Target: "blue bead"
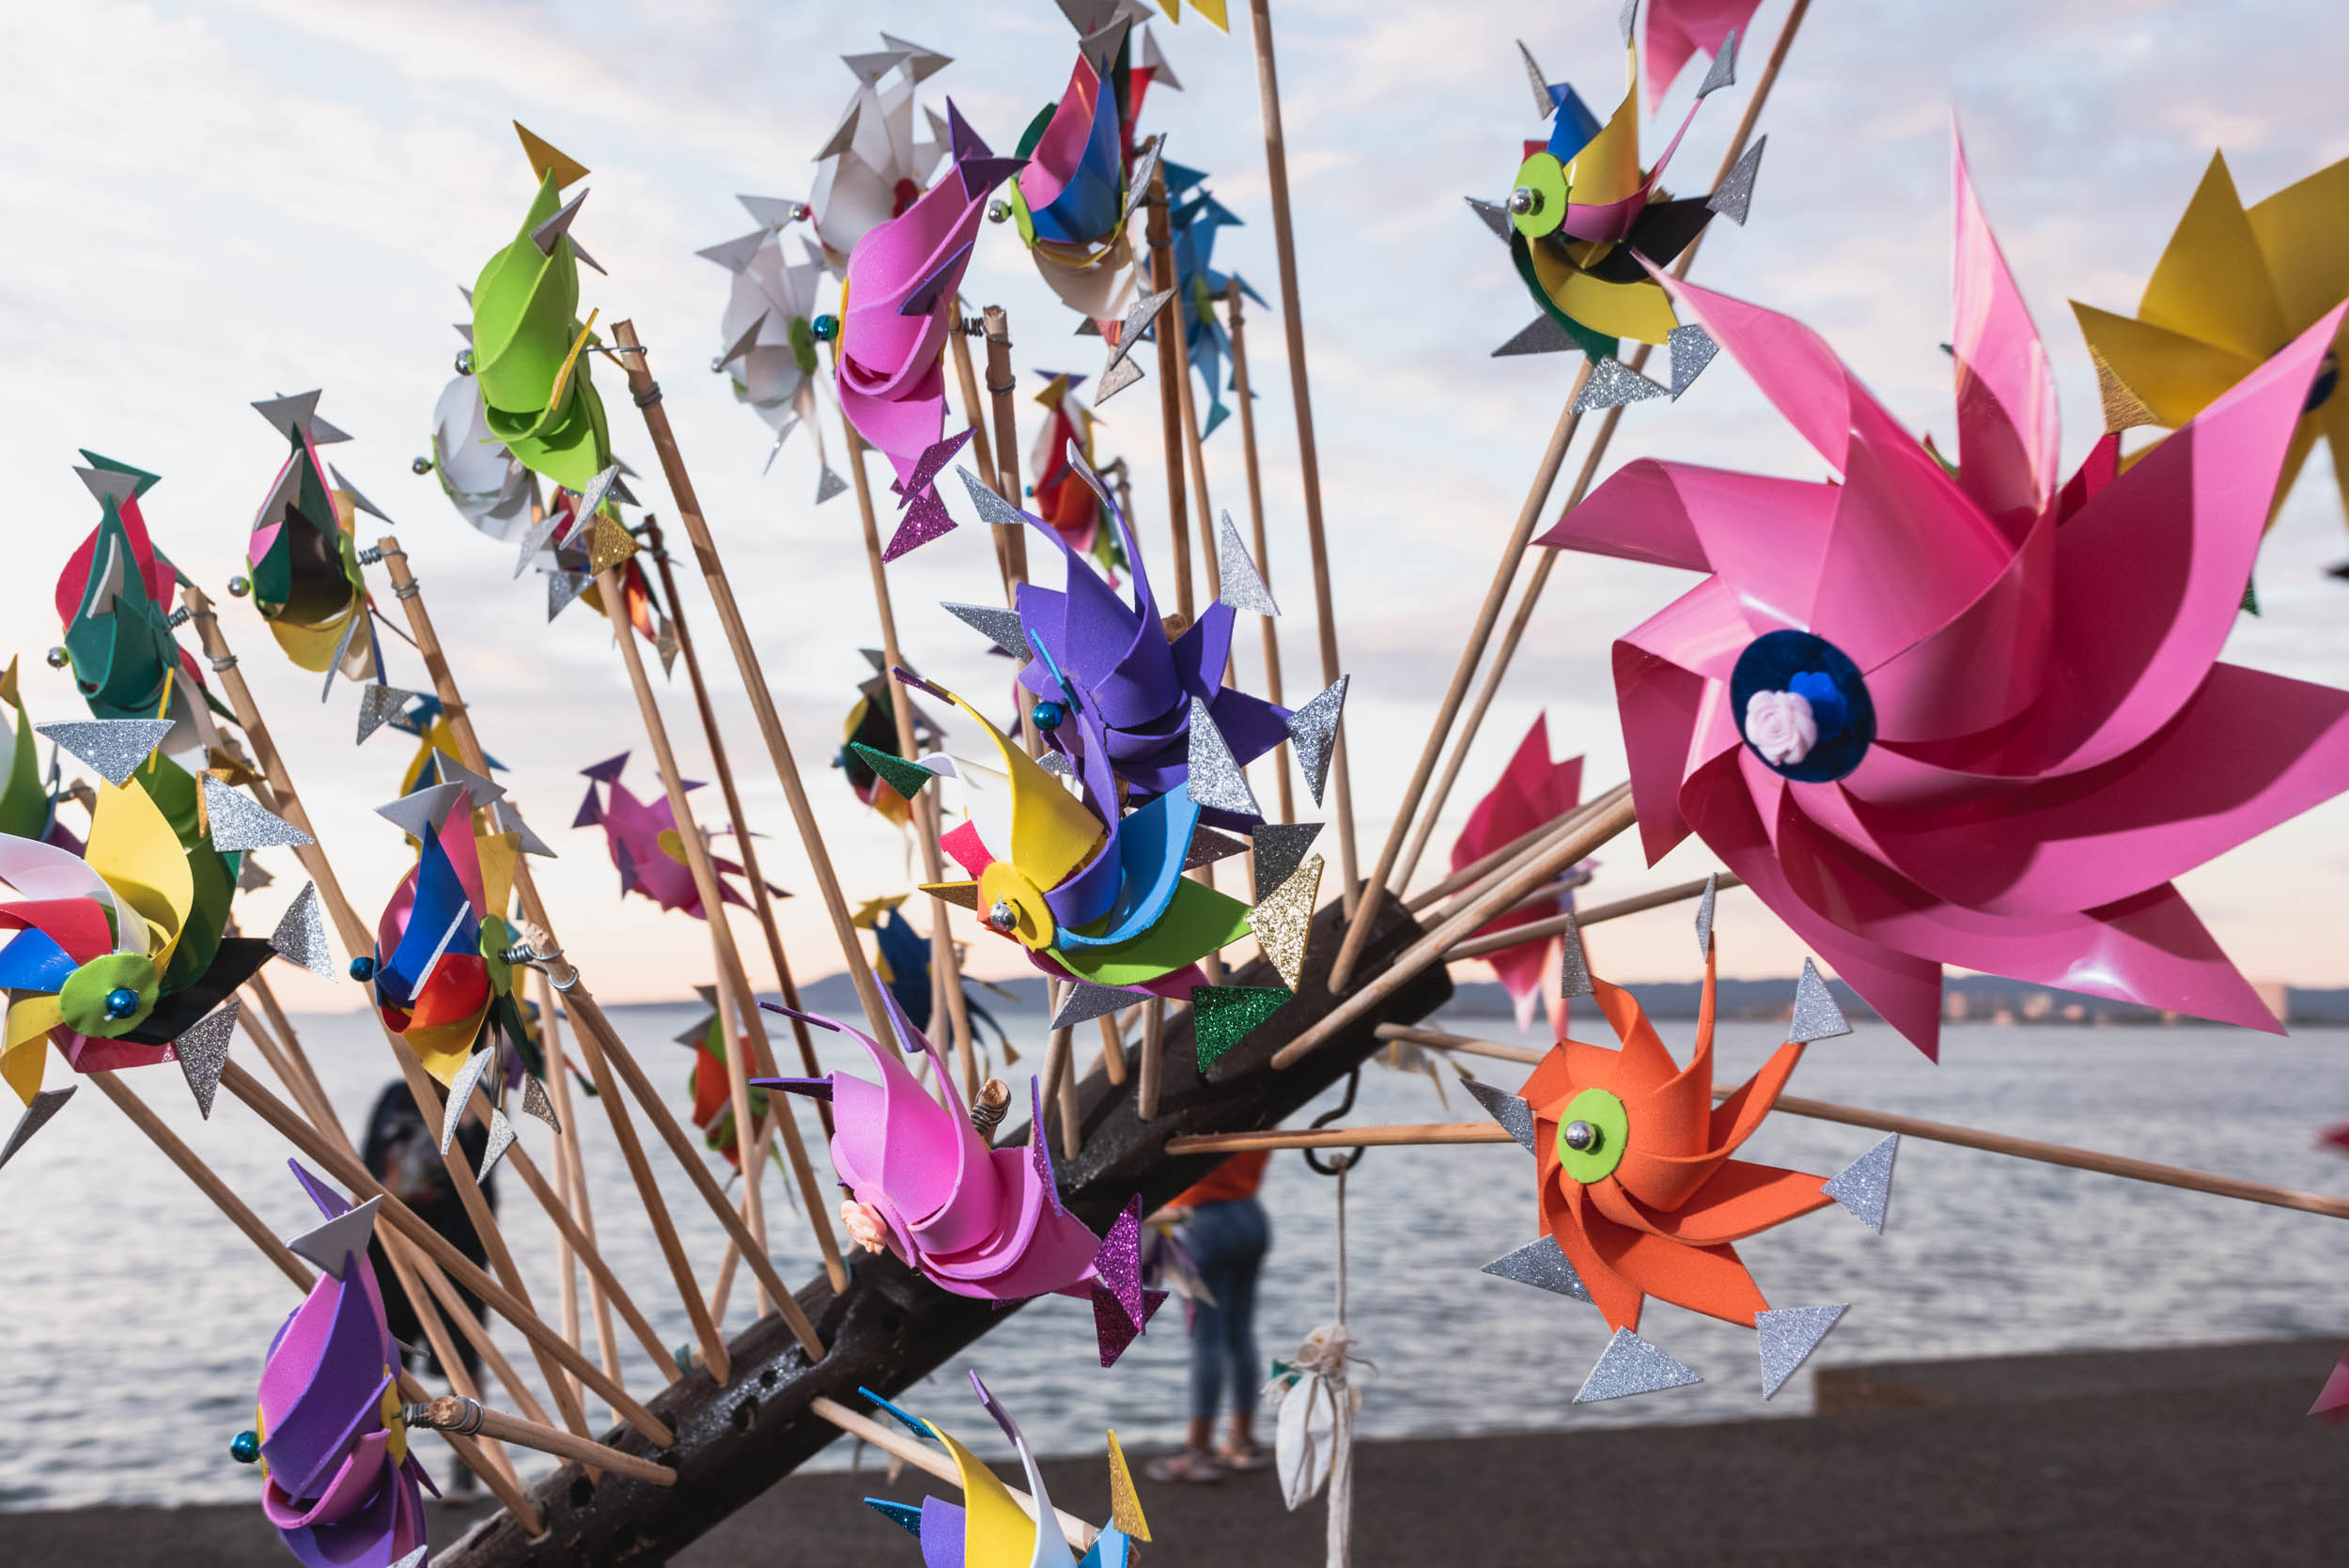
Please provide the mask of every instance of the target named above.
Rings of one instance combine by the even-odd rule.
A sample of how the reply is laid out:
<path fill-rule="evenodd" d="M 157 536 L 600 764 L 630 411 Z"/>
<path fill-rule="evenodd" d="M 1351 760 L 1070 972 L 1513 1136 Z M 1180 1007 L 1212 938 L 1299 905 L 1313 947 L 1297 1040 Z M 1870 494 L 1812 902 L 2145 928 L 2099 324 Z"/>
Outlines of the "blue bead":
<path fill-rule="evenodd" d="M 132 1017 L 139 1010 L 140 999 L 138 992 L 129 987 L 116 987 L 107 994 L 105 1004 L 107 1016 L 112 1018 L 120 1019 Z"/>
<path fill-rule="evenodd" d="M 351 959 L 349 966 L 349 973 L 353 980 L 364 983 L 373 979 L 377 969 L 376 962 L 372 956 L 361 955 Z"/>
<path fill-rule="evenodd" d="M 839 333 L 839 322 L 837 317 L 828 314 L 816 316 L 810 323 L 811 334 L 817 340 L 829 341 L 837 337 Z"/>
<path fill-rule="evenodd" d="M 1047 732 L 1056 729 L 1065 720 L 1065 710 L 1061 703 L 1046 700 L 1037 703 L 1034 709 L 1034 719 L 1038 729 Z"/>
<path fill-rule="evenodd" d="M 259 1458 L 260 1445 L 257 1433 L 250 1429 L 238 1434 L 232 1441 L 229 1450 L 231 1457 L 239 1464 L 249 1465 L 254 1463 Z"/>

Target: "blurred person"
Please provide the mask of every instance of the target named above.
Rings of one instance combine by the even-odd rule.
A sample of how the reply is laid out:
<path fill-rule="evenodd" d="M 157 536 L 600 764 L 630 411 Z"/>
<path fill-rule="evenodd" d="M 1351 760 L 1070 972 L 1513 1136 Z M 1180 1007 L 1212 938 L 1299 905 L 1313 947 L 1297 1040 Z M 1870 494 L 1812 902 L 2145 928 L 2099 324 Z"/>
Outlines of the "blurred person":
<path fill-rule="evenodd" d="M 1160 1482 L 1214 1482 L 1226 1472 L 1262 1469 L 1270 1462 L 1269 1452 L 1256 1443 L 1252 1431 L 1258 1393 L 1266 1375 L 1253 1326 L 1258 1276 L 1270 1244 L 1269 1219 L 1257 1195 L 1271 1152 L 1257 1151 L 1234 1155 L 1174 1200 L 1168 1216 L 1180 1221 L 1177 1237 L 1206 1299 L 1192 1299 L 1190 1316 L 1189 1423 L 1183 1451 L 1150 1462 L 1145 1473 Z M 1213 1422 L 1228 1390 L 1229 1436 L 1221 1449 L 1213 1446 Z"/>

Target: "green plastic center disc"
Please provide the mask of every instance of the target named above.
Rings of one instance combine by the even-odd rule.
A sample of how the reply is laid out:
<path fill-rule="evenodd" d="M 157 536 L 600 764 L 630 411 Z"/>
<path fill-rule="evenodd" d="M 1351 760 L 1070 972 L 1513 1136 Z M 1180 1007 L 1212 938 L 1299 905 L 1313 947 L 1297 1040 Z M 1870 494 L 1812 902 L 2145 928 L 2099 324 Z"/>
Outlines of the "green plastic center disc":
<path fill-rule="evenodd" d="M 1556 157 L 1545 150 L 1535 152 L 1525 160 L 1516 177 L 1515 191 L 1526 192 L 1527 211 L 1516 211 L 1516 199 L 1512 201 L 1511 223 L 1529 239 L 1538 239 L 1558 229 L 1565 214 L 1567 191 L 1564 168 Z"/>
<path fill-rule="evenodd" d="M 58 990 L 58 1001 L 63 1020 L 81 1034 L 114 1039 L 130 1032 L 145 1020 L 157 1000 L 160 977 L 151 960 L 138 954 L 117 953 L 101 955 L 78 967 Z M 108 1011 L 108 997 L 118 988 L 134 994 L 138 1002 L 128 1016 L 116 1017 Z"/>
<path fill-rule="evenodd" d="M 1626 1146 L 1628 1128 L 1626 1110 L 1619 1098 L 1606 1090 L 1592 1088 L 1575 1096 L 1560 1117 L 1556 1150 L 1567 1177 L 1585 1186 L 1602 1180 L 1613 1172 Z M 1584 1147 L 1577 1148 L 1569 1144 L 1568 1132 L 1579 1126 L 1587 1128 L 1593 1136 Z"/>

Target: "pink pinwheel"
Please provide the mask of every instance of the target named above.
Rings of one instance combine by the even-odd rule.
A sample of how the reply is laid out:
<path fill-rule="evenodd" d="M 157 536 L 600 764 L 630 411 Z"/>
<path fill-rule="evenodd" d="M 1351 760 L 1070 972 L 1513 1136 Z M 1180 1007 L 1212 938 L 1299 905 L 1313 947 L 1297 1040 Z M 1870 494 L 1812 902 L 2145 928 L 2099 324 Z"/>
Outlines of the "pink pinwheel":
<path fill-rule="evenodd" d="M 622 877 L 622 895 L 634 892 L 654 901 L 664 910 L 682 910 L 697 920 L 708 918 L 677 831 L 672 804 L 665 795 L 648 802 L 637 800 L 618 780 L 629 755 L 624 753 L 581 771 L 593 781 L 572 827 L 601 826 L 605 831 L 612 858 Z M 712 856 L 724 903 L 745 908 L 750 905 L 731 880 L 744 874 L 737 862 Z M 684 787 L 689 791 L 702 786 L 689 780 Z M 779 896 L 788 895 L 770 884 L 770 891 Z M 605 795 L 599 800 L 597 786 L 604 785 Z"/>
<path fill-rule="evenodd" d="M 1761 0 L 1648 0 L 1641 52 L 1645 61 L 1645 94 L 1650 104 L 1657 103 L 1689 59 L 1698 53 L 1719 55 L 1731 32 L 1743 37 Z"/>
<path fill-rule="evenodd" d="M 1032 1080 L 1032 1118 L 1026 1148 L 991 1149 L 972 1124 L 957 1090 L 944 1107 L 925 1092 L 902 1059 L 926 1053 L 943 1082 L 957 1083 L 942 1054 L 911 1023 L 893 996 L 884 992 L 896 1040 L 892 1049 L 852 1027 L 763 1001 L 762 1007 L 852 1036 L 863 1046 L 879 1070 L 879 1083 L 837 1072 L 820 1078 L 754 1079 L 760 1086 L 830 1100 L 833 1107 L 832 1161 L 854 1201 L 845 1208 L 848 1228 L 875 1251 L 886 1248 L 945 1291 L 1008 1303 L 1057 1293 L 1093 1301 L 1103 1365 L 1111 1365 L 1143 1327 L 1165 1293 L 1144 1290 L 1139 1277 L 1139 1199 L 1130 1203 L 1105 1241 L 1062 1204 L 1044 1137 L 1039 1094 Z"/>
<path fill-rule="evenodd" d="M 258 1390 L 256 1429 L 234 1445 L 237 1457 L 257 1456 L 265 1467 L 264 1513 L 295 1558 L 309 1568 L 391 1568 L 427 1544 L 422 1492 L 431 1484 L 410 1449 L 395 1372 L 398 1357 L 367 1253 L 370 1215 L 358 1211 L 297 1167 L 296 1172 L 330 1223 L 292 1243 L 313 1256 L 333 1258 L 270 1346 Z"/>
<path fill-rule="evenodd" d="M 942 348 L 956 317 L 957 291 L 968 264 L 987 198 L 998 183 L 1023 165 L 1020 159 L 996 159 L 948 101 L 953 170 L 899 214 L 878 225 L 860 238 L 848 258 L 840 320 L 837 389 L 844 414 L 863 438 L 891 460 L 905 505 L 918 508 L 899 527 L 910 543 L 891 540 L 892 556 L 953 526 L 929 486 L 939 464 L 923 461 L 941 442 L 944 419 Z"/>
<path fill-rule="evenodd" d="M 1455 872 L 1570 810 L 1579 800 L 1582 758 L 1551 762 L 1545 713 L 1537 717 L 1490 792 L 1478 802 L 1452 851 L 1452 869 Z M 1530 1029 L 1559 939 L 1553 937 L 1526 942 L 1487 955 L 1486 958 L 1515 1002 L 1519 1032 Z M 1571 894 L 1524 904 L 1486 924 L 1476 935 L 1487 935 L 1556 914 L 1572 903 Z"/>
<path fill-rule="evenodd" d="M 1954 332 L 1959 468 L 1954 475 L 1893 421 L 1816 335 L 1791 319 L 1686 284 L 1672 287 L 1840 477 L 1819 484 L 1645 460 L 1627 465 L 1542 542 L 1710 573 L 1705 582 L 1615 644 L 1614 668 L 1639 821 L 1651 862 L 1693 831 L 1873 1006 L 1929 1056 L 1937 1049 L 1942 963 L 2273 1031 L 2278 1025 L 2169 879 L 2349 786 L 2349 693 L 2216 661 L 2238 612 L 2288 442 L 2343 310 L 2335 311 L 2121 474 L 2108 439 L 2070 484 L 2057 487 L 2058 410 L 2046 354 L 1972 192 L 1960 150 L 1956 157 Z"/>

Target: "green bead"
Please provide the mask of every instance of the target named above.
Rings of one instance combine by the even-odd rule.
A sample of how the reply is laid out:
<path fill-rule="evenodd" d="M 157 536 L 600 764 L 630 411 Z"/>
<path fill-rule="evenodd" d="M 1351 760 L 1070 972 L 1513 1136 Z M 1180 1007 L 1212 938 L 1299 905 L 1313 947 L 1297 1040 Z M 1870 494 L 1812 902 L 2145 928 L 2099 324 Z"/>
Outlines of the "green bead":
<path fill-rule="evenodd" d="M 260 1454 L 260 1443 L 257 1433 L 249 1429 L 239 1434 L 233 1438 L 229 1448 L 230 1456 L 239 1464 L 249 1465 L 257 1462 Z"/>

